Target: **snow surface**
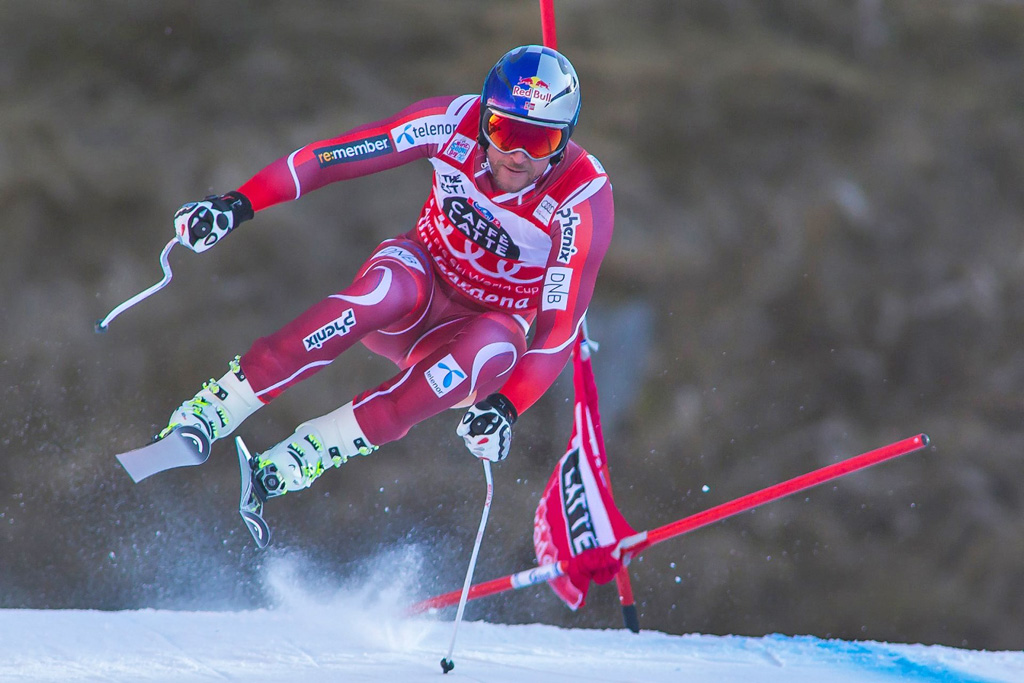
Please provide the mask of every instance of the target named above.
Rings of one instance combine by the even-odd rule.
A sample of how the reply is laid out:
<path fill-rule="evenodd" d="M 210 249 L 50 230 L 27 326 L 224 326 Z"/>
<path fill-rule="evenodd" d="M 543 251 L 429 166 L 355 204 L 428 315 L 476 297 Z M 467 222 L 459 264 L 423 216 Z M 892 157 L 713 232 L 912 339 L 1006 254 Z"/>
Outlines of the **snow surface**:
<path fill-rule="evenodd" d="M 484 681 L 491 683 L 641 682 L 646 683 L 708 682 L 867 683 L 890 681 L 1024 682 L 1024 652 L 978 652 L 939 646 L 885 644 L 770 635 L 762 638 L 696 635 L 675 636 L 654 632 L 564 629 L 541 625 L 500 625 L 465 620 L 459 629 L 453 657 L 455 670 L 444 676 L 439 663 L 452 642 L 454 609 L 413 617 L 403 614 L 413 601 L 402 586 L 369 584 L 314 597 L 304 593 L 297 573 L 285 562 L 271 563 L 266 580 L 276 602 L 273 608 L 233 612 L 150 610 L 109 612 L 80 610 L 0 610 L 0 681 L 103 681 L 109 683 L 154 681 L 184 683 L 195 681 L 343 681 L 400 683 L 424 681 Z"/>

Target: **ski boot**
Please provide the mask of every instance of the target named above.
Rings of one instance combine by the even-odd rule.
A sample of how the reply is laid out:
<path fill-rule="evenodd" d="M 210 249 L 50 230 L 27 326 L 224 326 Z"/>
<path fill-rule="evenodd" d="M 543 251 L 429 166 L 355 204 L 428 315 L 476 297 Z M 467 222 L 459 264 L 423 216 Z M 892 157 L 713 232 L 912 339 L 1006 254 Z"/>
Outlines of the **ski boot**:
<path fill-rule="evenodd" d="M 210 379 L 194 397 L 186 401 L 173 412 L 166 427 L 156 436 L 154 440 L 162 440 L 177 429 L 191 427 L 201 432 L 210 443 L 233 432 L 241 422 L 263 405 L 262 401 L 256 396 L 240 366 L 239 359 L 237 355 L 229 364 L 229 371 L 219 380 Z"/>
<path fill-rule="evenodd" d="M 241 481 L 240 513 L 259 548 L 264 548 L 269 543 L 270 529 L 263 517 L 263 508 L 268 499 L 283 495 L 287 492 L 309 487 L 325 470 L 333 466 L 339 466 L 355 455 L 368 455 L 378 448 L 369 443 L 355 419 L 352 404 L 349 403 L 333 412 L 300 425 L 292 436 L 262 454 L 251 456 L 240 436 L 236 438 Z"/>
<path fill-rule="evenodd" d="M 348 403 L 331 413 L 300 424 L 291 437 L 253 458 L 254 488 L 265 500 L 292 491 L 309 487 L 326 469 L 344 464 L 348 459 L 357 455 L 368 455 L 377 449 L 364 435 L 355 418 L 352 403 Z"/>

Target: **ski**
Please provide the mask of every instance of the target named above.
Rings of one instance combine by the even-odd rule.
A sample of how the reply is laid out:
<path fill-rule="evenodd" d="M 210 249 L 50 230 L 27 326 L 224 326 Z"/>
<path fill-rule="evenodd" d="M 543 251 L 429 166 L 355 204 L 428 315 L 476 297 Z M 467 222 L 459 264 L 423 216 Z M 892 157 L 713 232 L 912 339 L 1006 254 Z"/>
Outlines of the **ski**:
<path fill-rule="evenodd" d="M 139 449 L 116 455 L 117 459 L 135 483 L 137 483 L 153 474 L 177 467 L 200 465 L 208 459 L 211 451 L 210 439 L 200 429 L 190 426 L 182 426 L 176 428 L 165 437 Z"/>
<path fill-rule="evenodd" d="M 269 544 L 270 536 L 270 530 L 262 515 L 263 504 L 266 500 L 261 496 L 253 480 L 253 459 L 240 436 L 235 439 L 238 455 L 241 485 L 240 490 L 239 512 L 259 548 L 263 549 Z"/>

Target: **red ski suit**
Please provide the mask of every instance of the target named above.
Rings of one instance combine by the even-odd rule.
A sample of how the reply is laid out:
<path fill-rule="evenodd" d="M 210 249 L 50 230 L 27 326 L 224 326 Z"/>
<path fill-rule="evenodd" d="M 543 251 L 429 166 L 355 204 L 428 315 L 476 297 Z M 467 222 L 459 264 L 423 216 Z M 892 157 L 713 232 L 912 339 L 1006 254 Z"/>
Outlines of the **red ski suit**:
<path fill-rule="evenodd" d="M 354 399 L 355 417 L 369 440 L 377 446 L 402 437 L 411 426 L 447 408 L 465 405 L 500 390 L 522 415 L 548 388 L 566 363 L 612 234 L 614 215 L 611 187 L 602 166 L 575 143 L 533 184 L 513 195 L 493 187 L 484 150 L 478 142 L 479 96 L 437 97 L 416 103 L 392 117 L 359 127 L 335 138 L 310 144 L 267 166 L 239 188 L 257 210 L 300 197 L 330 183 L 370 174 L 426 157 L 433 166 L 433 186 L 414 229 L 380 245 L 361 268 L 350 286 L 318 303 L 277 332 L 257 340 L 241 360 L 241 366 L 260 399 L 266 403 L 296 382 L 306 379 L 357 342 L 397 363 L 400 374 Z"/>

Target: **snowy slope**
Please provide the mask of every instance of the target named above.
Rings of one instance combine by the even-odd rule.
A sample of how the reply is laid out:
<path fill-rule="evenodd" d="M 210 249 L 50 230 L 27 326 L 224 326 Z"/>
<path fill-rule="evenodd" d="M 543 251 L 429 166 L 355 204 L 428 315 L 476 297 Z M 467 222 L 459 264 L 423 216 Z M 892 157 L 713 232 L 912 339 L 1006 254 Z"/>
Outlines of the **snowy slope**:
<path fill-rule="evenodd" d="M 0 681 L 94 681 L 117 682 L 156 681 L 378 681 L 387 683 L 443 680 L 439 664 L 451 640 L 451 623 L 426 619 L 374 618 L 340 603 L 328 606 L 229 613 L 153 611 L 120 612 L 0 610 Z M 870 683 L 876 681 L 1024 681 L 1024 652 L 985 653 L 934 646 L 905 646 L 863 642 L 825 641 L 809 637 L 762 637 L 670 636 L 652 632 L 635 635 L 622 631 L 568 630 L 545 626 L 504 626 L 468 621 L 459 632 L 454 658 L 456 668 L 444 680 L 485 681 L 493 683 L 538 683 L 576 681 L 668 683 L 681 681 L 822 683 Z"/>
<path fill-rule="evenodd" d="M 271 609 L 231 612 L 149 610 L 116 612 L 82 611 L 0 610 L 0 681 L 103 681 L 109 683 L 148 681 L 186 682 L 191 681 L 364 681 L 388 683 L 426 681 L 486 681 L 490 683 L 639 682 L 647 683 L 708 682 L 866 683 L 888 681 L 1024 682 L 1024 652 L 988 653 L 933 646 L 827 641 L 809 637 L 672 636 L 651 631 L 635 635 L 623 630 L 570 630 L 538 625 L 510 626 L 465 621 L 459 631 L 454 654 L 455 670 L 443 677 L 438 661 L 447 653 L 452 635 L 452 611 L 414 618 L 403 616 L 401 607 L 411 603 L 397 588 L 368 587 L 314 600 L 298 592 L 286 575 L 275 580 L 280 604 Z"/>

